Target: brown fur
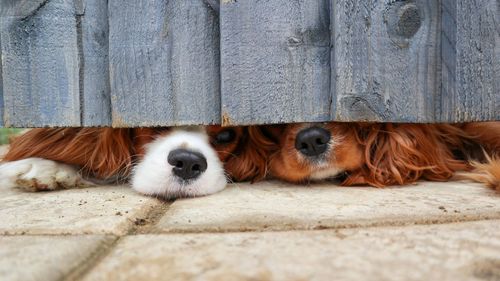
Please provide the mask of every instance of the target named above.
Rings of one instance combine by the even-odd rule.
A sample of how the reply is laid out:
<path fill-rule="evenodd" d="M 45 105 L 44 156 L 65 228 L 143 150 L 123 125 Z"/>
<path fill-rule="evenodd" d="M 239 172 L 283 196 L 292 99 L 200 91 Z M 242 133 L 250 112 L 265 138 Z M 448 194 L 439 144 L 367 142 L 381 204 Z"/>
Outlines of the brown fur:
<path fill-rule="evenodd" d="M 227 160 L 225 167 L 226 172 L 236 181 L 253 181 L 262 179 L 266 176 L 267 170 L 267 157 L 266 153 L 277 148 L 276 144 L 263 135 L 262 131 L 255 127 L 248 127 L 245 131 L 235 156 Z"/>
<path fill-rule="evenodd" d="M 455 159 L 452 149 L 462 149 L 461 132 L 451 125 L 438 125 L 390 124 L 370 124 L 361 127 L 356 132 L 356 139 L 363 147 L 364 160 L 362 166 L 349 172 L 349 177 L 342 183 L 346 185 L 355 185 L 366 184 L 378 187 L 393 185 L 401 185 L 411 183 L 421 179 L 436 181 L 445 181 L 451 178 L 456 171 L 467 169 L 467 161 Z"/>
<path fill-rule="evenodd" d="M 471 164 L 474 169 L 470 172 L 460 173 L 457 176 L 458 179 L 468 179 L 476 182 L 481 183 L 492 189 L 500 192 L 500 158 L 496 157 L 486 157 L 486 163 L 481 163 L 474 160 Z"/>
<path fill-rule="evenodd" d="M 3 161 L 12 161 L 32 157 L 37 157 L 62 162 L 68 164 L 80 166 L 85 174 L 89 174 L 94 175 L 100 178 L 106 178 L 116 174 L 128 174 L 132 159 L 135 149 L 131 138 L 132 130 L 128 129 L 92 128 L 41 128 L 39 129 L 33 129 L 14 139 L 7 154 L 3 157 Z"/>
<path fill-rule="evenodd" d="M 500 166 L 498 158 L 493 158 L 488 162 L 469 164 L 468 159 L 471 154 L 471 143 L 485 148 L 487 155 L 493 155 L 500 150 L 500 122 L 471 123 L 462 125 L 428 124 L 396 124 L 340 123 L 332 122 L 313 125 L 324 127 L 332 133 L 334 145 L 329 154 L 328 165 L 346 171 L 344 185 L 369 185 L 380 187 L 390 185 L 411 183 L 421 179 L 440 181 L 447 181 L 458 171 L 468 171 L 470 178 L 497 188 L 500 181 Z M 32 129 L 14 140 L 9 151 L 4 157 L 3 161 L 12 161 L 30 157 L 38 157 L 80 166 L 85 174 L 103 178 L 119 175 L 127 176 L 134 159 L 144 154 L 144 146 L 166 130 L 149 128 L 137 129 L 86 128 L 65 128 L 63 129 Z M 269 176 L 296 183 L 307 182 L 319 168 L 312 165 L 294 149 L 295 137 L 300 130 L 312 124 L 290 124 L 284 125 L 224 128 L 219 126 L 208 126 L 207 131 L 212 141 L 219 132 L 229 129 L 234 130 L 237 136 L 233 143 L 223 144 L 212 143 L 220 158 L 225 164 L 226 171 L 235 181 L 258 180 Z M 456 158 L 456 152 L 464 157 Z"/>
<path fill-rule="evenodd" d="M 295 137 L 299 131 L 309 125 L 296 124 L 294 125 L 287 125 L 283 131 L 282 135 L 278 138 L 279 144 L 275 151 L 269 151 L 263 155 L 269 155 L 269 172 L 271 176 L 291 182 L 298 183 L 309 181 L 311 174 L 316 171 L 316 167 L 312 165 L 297 152 L 295 148 Z M 354 169 L 362 164 L 362 148 L 355 140 L 355 128 L 346 123 L 329 123 L 327 124 L 321 124 L 321 126 L 335 133 L 337 138 L 338 146 L 331 152 L 329 162 L 330 164 L 342 169 Z"/>
<path fill-rule="evenodd" d="M 311 125 L 324 127 L 331 132 L 334 144 L 328 157 L 328 166 L 346 171 L 346 176 L 342 183 L 344 185 L 368 185 L 379 187 L 412 183 L 420 179 L 436 181 L 446 181 L 459 171 L 472 171 L 475 166 L 475 173 L 487 171 L 488 176 L 481 182 L 496 183 L 500 177 L 496 160 L 486 164 L 470 164 L 469 161 L 475 146 L 485 148 L 489 156 L 500 150 L 500 122 L 471 123 L 458 125 L 441 124 L 345 123 L 332 122 L 320 124 L 296 124 L 282 125 L 279 133 L 271 138 L 262 133 L 251 136 L 253 143 L 267 143 L 256 156 L 265 155 L 256 163 L 264 163 L 259 170 L 268 170 L 268 176 L 296 183 L 309 181 L 314 172 L 326 168 L 314 166 L 294 148 L 295 137 L 301 129 Z M 266 130 L 266 126 L 261 126 L 259 130 Z"/>
<path fill-rule="evenodd" d="M 496 153 L 500 152 L 500 121 L 493 121 L 489 122 L 481 122 L 467 123 L 460 126 L 464 133 L 476 140 L 484 147 L 486 151 L 492 153 Z"/>
<path fill-rule="evenodd" d="M 38 157 L 81 167 L 82 174 L 100 179 L 115 178 L 126 178 L 130 173 L 133 162 L 144 155 L 146 145 L 151 142 L 158 136 L 169 132 L 169 128 L 143 128 L 127 129 L 105 128 L 41 128 L 30 130 L 12 140 L 9 150 L 1 161 L 13 161 L 33 157 Z M 228 161 L 237 168 L 236 172 L 245 172 L 234 176 L 240 178 L 248 174 L 237 156 L 234 152 L 242 140 L 242 135 L 247 128 L 230 128 L 236 132 L 236 138 L 233 142 L 226 144 L 212 144 L 223 162 Z M 220 131 L 229 129 L 218 126 L 209 126 L 207 131 L 212 140 Z M 242 147 L 243 154 L 246 149 Z"/>

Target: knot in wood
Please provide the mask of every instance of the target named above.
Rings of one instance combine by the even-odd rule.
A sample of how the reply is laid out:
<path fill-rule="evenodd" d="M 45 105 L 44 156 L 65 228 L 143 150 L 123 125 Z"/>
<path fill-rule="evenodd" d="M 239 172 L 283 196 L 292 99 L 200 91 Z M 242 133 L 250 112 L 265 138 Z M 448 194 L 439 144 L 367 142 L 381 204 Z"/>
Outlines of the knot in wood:
<path fill-rule="evenodd" d="M 302 43 L 302 39 L 296 36 L 292 36 L 288 38 L 288 44 L 291 45 L 300 45 Z"/>
<path fill-rule="evenodd" d="M 421 25 L 422 20 L 419 9 L 414 3 L 410 3 L 403 6 L 399 9 L 398 14 L 398 19 L 396 29 L 396 33 L 401 36 L 408 39 L 414 36 L 418 31 Z"/>

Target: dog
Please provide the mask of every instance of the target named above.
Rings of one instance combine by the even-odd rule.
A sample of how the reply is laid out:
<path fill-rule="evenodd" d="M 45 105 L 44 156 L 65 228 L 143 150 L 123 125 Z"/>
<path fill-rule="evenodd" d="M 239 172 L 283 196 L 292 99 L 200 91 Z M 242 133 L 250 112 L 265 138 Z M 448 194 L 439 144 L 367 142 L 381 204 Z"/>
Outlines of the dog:
<path fill-rule="evenodd" d="M 115 128 L 46 128 L 32 129 L 14 139 L 0 166 L 0 185 L 7 187 L 18 187 L 31 191 L 43 191 L 95 185 L 106 183 L 121 183 L 129 181 L 133 189 L 143 194 L 169 199 L 207 195 L 223 190 L 227 182 L 223 162 L 230 166 L 228 178 L 242 178 L 252 170 L 259 169 L 250 163 L 242 163 L 241 159 L 246 159 L 250 148 L 246 146 L 246 127 L 225 128 L 217 126 L 165 128 L 137 128 L 133 129 Z"/>
<path fill-rule="evenodd" d="M 458 124 L 405 124 L 383 123 L 349 123 L 330 122 L 326 123 L 307 123 L 254 127 L 251 136 L 255 138 L 252 142 L 261 144 L 263 159 L 258 160 L 266 166 L 253 175 L 254 181 L 268 177 L 280 179 L 292 183 L 305 183 L 333 178 L 340 179 L 342 186 L 365 185 L 380 187 L 411 184 L 421 179 L 436 181 L 444 181 L 467 178 L 483 183 L 500 191 L 500 160 L 495 156 L 500 150 L 500 122 L 493 122 Z"/>

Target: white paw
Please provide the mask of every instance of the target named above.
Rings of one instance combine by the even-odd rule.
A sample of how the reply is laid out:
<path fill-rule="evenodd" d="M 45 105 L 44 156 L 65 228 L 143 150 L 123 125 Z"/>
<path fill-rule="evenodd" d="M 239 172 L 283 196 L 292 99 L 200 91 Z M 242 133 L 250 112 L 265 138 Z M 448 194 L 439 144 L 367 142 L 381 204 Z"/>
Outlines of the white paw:
<path fill-rule="evenodd" d="M 92 185 L 92 184 L 82 179 L 76 168 L 66 164 L 40 158 L 29 158 L 21 160 L 8 162 L 0 164 L 0 187 L 18 187 L 30 191 L 37 191 L 63 189 L 75 187 L 80 187 Z"/>

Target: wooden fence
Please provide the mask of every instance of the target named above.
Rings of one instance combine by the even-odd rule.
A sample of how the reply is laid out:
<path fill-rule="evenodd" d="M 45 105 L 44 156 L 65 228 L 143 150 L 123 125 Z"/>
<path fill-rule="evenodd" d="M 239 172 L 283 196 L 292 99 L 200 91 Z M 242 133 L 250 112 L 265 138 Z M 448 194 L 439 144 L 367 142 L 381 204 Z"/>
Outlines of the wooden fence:
<path fill-rule="evenodd" d="M 1 125 L 19 127 L 60 126 L 146 126 L 221 123 L 225 125 L 337 120 L 344 121 L 442 122 L 500 120 L 500 0 L 266 0 L 128 0 L 0 0 L 0 43 L 1 47 L 0 102 Z"/>

